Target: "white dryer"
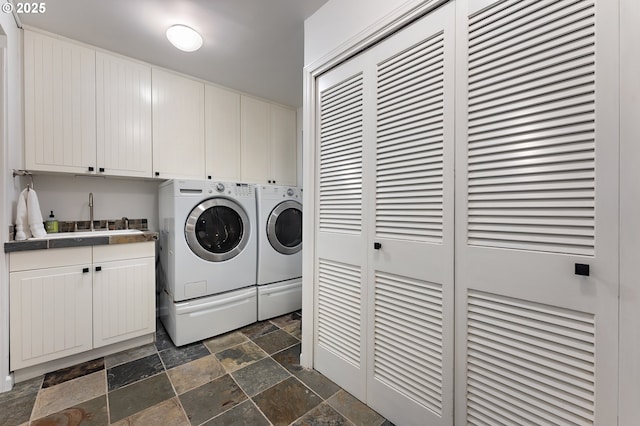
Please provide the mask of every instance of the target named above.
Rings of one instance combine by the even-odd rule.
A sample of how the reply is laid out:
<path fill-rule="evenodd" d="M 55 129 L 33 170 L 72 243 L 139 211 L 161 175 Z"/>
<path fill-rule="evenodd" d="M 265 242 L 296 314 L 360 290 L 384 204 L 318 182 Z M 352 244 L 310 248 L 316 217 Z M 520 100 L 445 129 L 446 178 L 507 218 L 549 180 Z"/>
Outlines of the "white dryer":
<path fill-rule="evenodd" d="M 211 337 L 229 331 L 256 321 L 257 300 L 256 283 L 257 246 L 256 223 L 256 204 L 254 186 L 242 183 L 189 180 L 172 180 L 161 184 L 159 188 L 160 252 L 160 271 L 162 290 L 160 297 L 160 317 L 173 341 L 178 346 Z"/>
<path fill-rule="evenodd" d="M 302 188 L 272 185 L 256 185 L 256 193 L 258 220 L 258 260 L 257 273 L 258 295 L 258 320 L 263 320 L 301 309 L 302 270 Z"/>

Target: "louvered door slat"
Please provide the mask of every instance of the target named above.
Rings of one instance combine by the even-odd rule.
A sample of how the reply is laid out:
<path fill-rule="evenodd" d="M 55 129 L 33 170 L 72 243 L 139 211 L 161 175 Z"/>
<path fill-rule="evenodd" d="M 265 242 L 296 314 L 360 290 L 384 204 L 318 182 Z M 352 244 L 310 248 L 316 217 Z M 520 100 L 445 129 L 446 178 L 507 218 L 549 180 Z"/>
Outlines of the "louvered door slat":
<path fill-rule="evenodd" d="M 358 268 L 336 262 L 321 259 L 319 263 L 318 302 L 318 340 L 320 345 L 333 352 L 348 362 L 354 365 L 360 365 L 360 273 Z"/>
<path fill-rule="evenodd" d="M 363 118 L 362 95 L 362 75 L 357 74 L 322 92 L 320 96 L 320 149 L 319 182 L 319 226 L 321 231 L 357 233 L 361 230 L 362 201 L 361 196 L 362 174 L 362 122 Z M 329 190 L 328 184 L 335 183 Z M 340 203 L 331 200 L 342 199 Z M 345 193 L 345 183 L 348 189 Z"/>
<path fill-rule="evenodd" d="M 375 314 L 374 332 L 376 343 L 374 349 L 374 377 L 391 385 L 396 389 L 436 412 L 440 412 L 442 408 L 441 392 L 442 380 L 442 291 L 440 286 L 430 283 L 381 272 L 376 272 Z M 417 374 L 422 380 L 413 379 Z M 398 359 L 403 359 L 403 363 L 397 363 Z"/>
<path fill-rule="evenodd" d="M 474 39 L 474 49 L 488 50 L 498 45 L 507 45 L 524 44 L 528 40 L 536 38 L 544 28 L 553 37 L 560 35 L 553 31 L 557 28 L 567 27 L 571 21 L 582 19 L 586 15 L 593 16 L 592 2 L 579 1 L 559 2 L 543 2 L 528 1 L 528 8 L 516 10 L 520 6 L 511 4 L 506 13 L 490 23 L 484 22 L 479 27 L 471 26 L 470 39 Z"/>
<path fill-rule="evenodd" d="M 524 409 L 533 415 L 548 419 L 554 418 L 579 424 L 589 423 L 593 420 L 594 408 L 594 397 L 595 331 L 593 319 L 578 312 L 574 314 L 566 310 L 537 305 L 523 301 L 474 291 L 470 293 L 468 305 L 469 343 L 468 361 L 469 369 L 467 374 L 473 383 L 469 390 L 471 394 L 477 394 L 484 398 L 492 396 L 497 400 L 489 405 L 499 412 L 512 412 Z M 496 365 L 494 359 L 506 360 Z M 467 402 L 473 407 L 473 397 Z"/>
<path fill-rule="evenodd" d="M 543 61 L 557 55 L 561 52 L 571 52 L 589 44 L 588 38 L 593 32 L 593 26 L 590 22 L 593 17 L 592 9 L 588 7 L 585 12 L 583 7 L 583 13 L 579 15 L 573 15 L 568 18 L 561 18 L 523 33 L 519 30 L 517 34 L 508 34 L 503 38 L 499 36 L 492 40 L 492 46 L 475 45 L 470 54 L 482 52 L 482 56 L 475 56 L 469 63 L 474 71 L 470 76 L 472 80 L 476 73 L 493 70 L 500 66 L 507 66 L 511 69 L 516 69 L 525 64 L 535 64 L 535 60 Z M 564 44 L 556 44 L 552 40 L 563 37 Z M 544 36 L 544 40 L 539 39 Z"/>
<path fill-rule="evenodd" d="M 442 174 L 442 149 L 443 47 L 444 40 L 442 32 L 383 62 L 378 65 L 377 113 L 378 117 L 377 134 L 379 150 L 376 165 L 377 184 L 376 195 L 376 234 L 392 236 L 395 232 L 395 238 L 437 242 L 441 240 L 441 223 L 421 223 L 420 219 L 393 212 L 388 206 L 402 204 L 401 210 L 431 204 L 441 210 L 442 202 L 442 186 L 436 186 L 433 191 L 425 192 L 414 186 L 404 186 L 407 179 L 427 184 L 429 179 Z M 406 107 L 407 96 L 414 100 L 411 108 Z M 416 100 L 412 95 L 429 95 Z M 382 218 L 381 206 L 387 207 Z M 394 140 L 393 146 L 384 144 Z"/>
<path fill-rule="evenodd" d="M 487 368 L 492 369 L 499 368 L 503 365 L 507 365 L 510 371 L 514 371 L 518 375 L 560 390 L 560 392 L 576 395 L 578 398 L 587 399 L 591 397 L 591 393 L 590 384 L 574 376 L 569 375 L 562 371 L 555 370 L 544 365 L 529 365 L 525 367 L 517 363 L 511 362 L 503 356 L 494 356 L 496 352 L 489 354 L 490 350 L 483 348 L 484 352 L 473 349 L 469 351 L 479 364 Z"/>
<path fill-rule="evenodd" d="M 507 106 L 516 112 L 524 106 L 539 106 L 550 101 L 565 100 L 573 98 L 577 96 L 592 93 L 593 88 L 589 87 L 593 82 L 593 76 L 587 73 L 577 73 L 575 78 L 571 80 L 569 85 L 561 79 L 554 78 L 547 84 L 543 81 L 527 82 L 518 87 L 508 87 L 504 88 L 497 85 L 491 87 L 494 91 L 486 95 L 480 94 L 470 100 L 469 107 L 470 112 L 477 112 L 498 106 Z M 537 76 L 543 79 L 547 78 L 544 74 Z M 476 123 L 469 123 L 471 127 Z"/>
<path fill-rule="evenodd" d="M 521 158 L 525 159 L 534 158 L 542 156 L 549 156 L 562 154 L 587 153 L 592 157 L 593 155 L 593 141 L 577 141 L 568 146 L 564 146 L 564 144 L 544 145 L 533 145 L 530 147 L 520 147 L 520 150 L 513 147 L 510 149 L 504 149 L 504 147 L 496 147 L 492 149 L 485 149 L 482 154 L 478 151 L 474 151 L 474 158 L 469 160 L 469 165 L 474 164 L 490 163 L 496 161 L 502 161 Z"/>
<path fill-rule="evenodd" d="M 546 63 L 534 62 L 529 65 L 516 68 L 509 72 L 499 73 L 492 76 L 485 74 L 480 78 L 476 79 L 469 87 L 477 97 L 490 95 L 492 90 L 499 88 L 502 90 L 507 90 L 514 87 L 521 87 L 528 84 L 535 84 L 540 87 L 547 86 L 562 80 L 585 77 L 592 74 L 590 67 L 593 63 L 593 56 L 588 45 L 583 47 L 581 52 L 576 49 L 572 50 L 568 49 L 565 59 L 570 59 L 572 62 L 572 67 L 568 68 L 563 66 L 563 62 L 557 56 L 552 60 L 547 61 Z"/>
<path fill-rule="evenodd" d="M 552 5 L 533 2 L 523 5 L 507 2 L 510 6 L 483 13 L 488 19 L 471 20 L 469 32 L 469 64 L 468 185 L 469 195 L 468 243 L 474 245 L 547 251 L 571 254 L 593 254 L 594 236 L 594 185 L 584 181 L 595 167 L 594 64 L 593 4 L 589 2 L 558 2 Z M 507 190 L 503 184 L 524 181 L 554 182 L 547 187 L 540 185 L 534 191 L 531 187 L 511 185 Z M 531 216 L 526 210 L 546 210 L 549 221 L 544 224 L 539 217 L 530 224 L 526 219 Z M 571 222 L 572 210 L 579 210 L 581 222 Z M 502 210 L 499 217 L 491 218 L 491 212 Z M 506 219 L 519 225 L 499 224 Z M 478 216 L 492 221 L 470 219 Z M 577 186 L 582 187 L 581 191 L 571 190 Z"/>

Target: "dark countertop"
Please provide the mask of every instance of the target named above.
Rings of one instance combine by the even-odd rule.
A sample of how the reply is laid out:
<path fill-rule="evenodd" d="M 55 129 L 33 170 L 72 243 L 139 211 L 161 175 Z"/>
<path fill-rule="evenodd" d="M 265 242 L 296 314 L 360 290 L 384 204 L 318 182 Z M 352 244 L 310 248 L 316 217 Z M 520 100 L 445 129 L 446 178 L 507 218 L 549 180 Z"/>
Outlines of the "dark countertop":
<path fill-rule="evenodd" d="M 61 237 L 57 233 L 55 238 L 47 238 L 5 242 L 4 247 L 5 253 L 20 251 L 39 250 L 44 249 L 102 245 L 136 243 L 141 242 L 154 241 L 158 239 L 158 233 L 154 231 L 143 231 L 139 234 L 122 234 L 91 236 L 82 236 L 74 235 L 74 232 L 68 232 L 69 237 Z"/>

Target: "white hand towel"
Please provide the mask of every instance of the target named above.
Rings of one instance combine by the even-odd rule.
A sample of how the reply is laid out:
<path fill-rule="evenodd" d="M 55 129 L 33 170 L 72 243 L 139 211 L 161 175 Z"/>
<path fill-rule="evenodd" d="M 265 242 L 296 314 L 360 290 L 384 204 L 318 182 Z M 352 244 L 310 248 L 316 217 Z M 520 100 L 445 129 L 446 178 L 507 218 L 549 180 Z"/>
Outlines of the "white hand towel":
<path fill-rule="evenodd" d="M 45 237 L 47 234 L 44 228 L 43 220 L 36 192 L 31 188 L 27 193 L 27 209 L 29 225 L 32 235 L 37 238 Z"/>
<path fill-rule="evenodd" d="M 25 240 L 31 237 L 31 232 L 28 225 L 27 202 L 26 204 L 27 193 L 28 189 L 24 189 L 18 197 L 16 216 L 15 228 L 16 232 L 15 239 L 18 240 Z"/>

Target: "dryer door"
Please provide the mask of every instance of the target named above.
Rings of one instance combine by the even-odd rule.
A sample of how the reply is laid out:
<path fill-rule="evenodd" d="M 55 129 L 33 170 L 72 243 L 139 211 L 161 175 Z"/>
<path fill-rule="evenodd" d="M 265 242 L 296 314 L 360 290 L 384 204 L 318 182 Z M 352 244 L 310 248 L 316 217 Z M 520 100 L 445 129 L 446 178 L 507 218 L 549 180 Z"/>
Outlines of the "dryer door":
<path fill-rule="evenodd" d="M 206 200 L 197 205 L 190 213 L 185 224 L 185 237 L 188 245 L 193 252 L 202 259 L 214 262 L 224 261 L 235 257 L 243 250 L 247 243 L 250 235 L 248 215 L 240 205 L 231 200 L 221 197 Z"/>
<path fill-rule="evenodd" d="M 267 221 L 267 237 L 272 247 L 280 253 L 289 255 L 294 254 L 300 251 L 302 247 L 302 205 L 298 202 L 290 200 L 278 204 L 272 211 Z"/>

